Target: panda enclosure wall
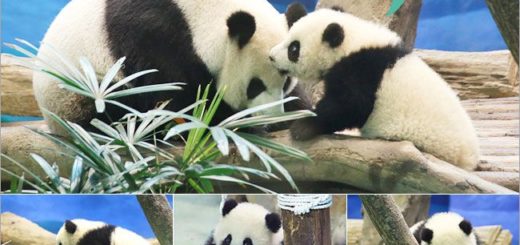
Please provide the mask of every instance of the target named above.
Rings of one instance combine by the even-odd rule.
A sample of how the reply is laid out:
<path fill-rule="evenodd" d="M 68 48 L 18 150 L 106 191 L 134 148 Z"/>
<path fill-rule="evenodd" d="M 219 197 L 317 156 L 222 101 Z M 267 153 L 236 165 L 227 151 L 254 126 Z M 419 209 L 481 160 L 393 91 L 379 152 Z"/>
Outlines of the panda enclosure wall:
<path fill-rule="evenodd" d="M 273 133 L 272 137 L 282 143 L 295 146 L 305 151 L 314 159 L 314 163 L 302 164 L 298 162 L 282 161 L 297 181 L 317 182 L 330 181 L 344 184 L 360 190 L 379 192 L 482 192 L 489 193 L 519 191 L 518 164 L 518 66 L 509 51 L 479 52 L 451 52 L 428 50 L 415 51 L 449 83 L 459 94 L 477 129 L 481 142 L 482 160 L 477 171 L 471 173 L 457 168 L 430 155 L 419 152 L 411 143 L 361 139 L 349 136 L 323 136 L 311 142 L 296 143 L 291 141 L 286 132 Z M 41 116 L 34 99 L 31 82 L 31 72 L 22 68 L 13 66 L 8 58 L 2 56 L 2 114 Z M 27 151 L 39 152 L 49 160 L 56 159 L 60 164 L 59 157 L 40 148 L 53 146 L 20 125 L 46 126 L 41 123 L 22 123 L 2 124 L 2 152 L 22 162 L 29 162 Z M 421 1 L 406 1 L 405 5 L 393 16 L 373 20 L 387 25 L 401 34 L 408 45 L 413 46 Z M 391 1 L 385 0 L 385 4 L 376 4 L 372 1 L 346 0 L 325 0 L 318 3 L 318 7 L 341 6 L 347 11 L 369 19 L 375 16 L 384 16 Z M 307 88 L 314 101 L 319 100 L 323 89 L 319 86 Z M 20 173 L 18 169 L 5 163 L 4 167 Z M 418 168 L 411 168 L 410 165 L 428 169 L 428 175 Z M 32 164 L 29 168 L 42 173 L 38 166 Z M 253 161 L 244 165 L 258 164 Z"/>

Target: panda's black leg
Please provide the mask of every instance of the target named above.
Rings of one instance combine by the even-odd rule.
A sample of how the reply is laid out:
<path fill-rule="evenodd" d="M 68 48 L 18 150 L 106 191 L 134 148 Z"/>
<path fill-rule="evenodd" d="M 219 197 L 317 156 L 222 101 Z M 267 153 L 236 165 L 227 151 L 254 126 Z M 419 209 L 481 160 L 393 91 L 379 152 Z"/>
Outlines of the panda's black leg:
<path fill-rule="evenodd" d="M 310 97 L 307 95 L 301 85 L 297 84 L 292 92 L 287 95 L 287 97 L 298 97 L 298 100 L 294 100 L 284 104 L 284 110 L 287 112 L 301 110 L 312 110 L 312 105 Z M 273 132 L 288 129 L 294 121 L 285 122 L 271 125 L 268 125 L 266 130 L 269 132 Z"/>
<path fill-rule="evenodd" d="M 290 129 L 292 138 L 296 140 L 307 140 L 321 134 L 330 134 L 345 128 L 345 124 L 342 116 L 344 113 L 344 108 L 342 108 L 343 103 L 339 101 L 330 98 L 324 97 L 318 104 L 316 108 L 315 112 L 317 116 L 298 120 L 293 123 Z"/>

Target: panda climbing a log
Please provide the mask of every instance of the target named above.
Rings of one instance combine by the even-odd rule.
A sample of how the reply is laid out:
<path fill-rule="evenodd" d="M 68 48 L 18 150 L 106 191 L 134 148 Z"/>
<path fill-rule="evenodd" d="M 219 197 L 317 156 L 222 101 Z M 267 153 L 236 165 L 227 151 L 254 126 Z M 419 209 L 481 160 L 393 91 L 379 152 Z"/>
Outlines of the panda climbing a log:
<path fill-rule="evenodd" d="M 227 0 L 223 1 L 203 0 L 163 0 L 145 1 L 123 0 L 73 0 L 63 8 L 46 33 L 42 43 L 48 45 L 64 54 L 68 59 L 76 61 L 81 57 L 86 57 L 92 64 L 98 73 L 104 74 L 116 60 L 122 57 L 127 58 L 120 77 L 124 77 L 143 70 L 158 69 L 157 73 L 138 78 L 131 83 L 133 87 L 160 83 L 179 82 L 186 83 L 182 91 L 162 92 L 132 96 L 121 99 L 124 104 L 139 111 L 147 111 L 155 108 L 159 102 L 171 100 L 166 110 L 178 111 L 195 102 L 197 90 L 200 86 L 204 88 L 209 82 L 213 84 L 209 100 L 215 94 L 216 90 L 225 87 L 226 93 L 214 119 L 214 123 L 218 122 L 238 111 L 270 102 L 281 100 L 284 95 L 284 88 L 294 88 L 295 81 L 278 71 L 270 62 L 268 58 L 270 49 L 286 37 L 288 30 L 287 19 L 265 0 Z M 90 99 L 60 88 L 55 80 L 43 74 L 34 73 L 34 89 L 36 98 L 40 108 L 44 108 L 64 119 L 87 127 L 93 117 L 102 118 L 106 115 L 97 115 Z M 106 111 L 110 118 L 118 120 L 125 112 L 111 105 Z M 52 52 L 49 46 L 43 44 L 38 54 L 41 58 Z M 59 132 L 59 126 L 52 121 L 46 118 L 52 132 Z M 280 106 L 265 113 L 281 112 L 284 108 Z M 295 109 L 307 107 L 300 102 L 296 102 Z"/>
<path fill-rule="evenodd" d="M 224 204 L 221 211 L 222 216 L 205 245 L 283 245 L 284 236 L 281 221 L 281 217 L 277 214 L 269 211 L 260 205 L 246 202 L 240 203 L 232 199 L 227 199 Z"/>
<path fill-rule="evenodd" d="M 325 80 L 325 94 L 315 107 L 316 117 L 300 119 L 291 125 L 291 136 L 297 140 L 307 140 L 321 134 L 329 134 L 346 129 L 359 128 L 363 137 L 400 141 L 404 140 L 411 141 L 419 149 L 464 169 L 474 170 L 479 160 L 479 146 L 475 130 L 470 119 L 456 95 L 445 81 L 416 55 L 403 47 L 401 39 L 397 34 L 385 27 L 333 9 L 321 9 L 307 15 L 302 10 L 299 17 L 292 26 L 286 39 L 271 50 L 270 59 L 280 72 L 307 81 Z"/>
<path fill-rule="evenodd" d="M 148 241 L 133 232 L 120 227 L 118 227 L 101 222 L 81 219 L 76 219 L 72 220 L 67 220 L 60 229 L 56 238 L 56 245 L 151 245 Z"/>

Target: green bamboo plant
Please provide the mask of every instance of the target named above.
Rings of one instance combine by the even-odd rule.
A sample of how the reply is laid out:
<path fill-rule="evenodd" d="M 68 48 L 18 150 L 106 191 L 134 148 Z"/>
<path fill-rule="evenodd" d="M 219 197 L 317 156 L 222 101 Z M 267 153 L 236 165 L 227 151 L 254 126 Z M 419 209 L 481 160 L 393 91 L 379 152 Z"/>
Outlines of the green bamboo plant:
<path fill-rule="evenodd" d="M 68 179 L 59 169 L 57 164 L 49 162 L 37 154 L 31 154 L 31 158 L 44 170 L 46 177 L 39 176 L 20 163 L 6 155 L 1 156 L 3 161 L 11 161 L 25 173 L 20 176 L 2 167 L 1 171 L 12 177 L 10 192 L 17 193 L 155 193 L 191 192 L 208 193 L 215 191 L 214 184 L 220 182 L 229 182 L 253 187 L 265 192 L 273 192 L 269 189 L 250 182 L 250 175 L 268 179 L 279 179 L 273 169 L 282 175 L 294 190 L 298 191 L 296 184 L 286 169 L 276 160 L 267 154 L 263 149 L 269 149 L 280 154 L 310 162 L 309 157 L 302 151 L 275 142 L 257 135 L 246 133 L 243 129 L 293 120 L 315 115 L 307 110 L 282 113 L 274 115 L 256 115 L 262 111 L 296 99 L 290 98 L 244 110 L 233 115 L 214 126 L 209 126 L 223 98 L 226 89 L 218 91 L 210 101 L 209 94 L 211 84 L 204 88 L 199 88 L 195 103 L 177 112 L 165 110 L 166 102 L 154 109 L 147 112 L 140 112 L 114 100 L 126 96 L 143 93 L 181 89 L 182 83 L 160 84 L 127 89 L 124 85 L 139 77 L 157 71 L 151 70 L 139 72 L 114 82 L 126 58 L 119 59 L 100 80 L 87 58 L 80 58 L 81 70 L 57 50 L 48 45 L 49 53 L 36 55 L 37 48 L 25 41 L 18 40 L 32 51 L 15 44 L 6 44 L 10 47 L 32 58 L 33 62 L 22 59 L 17 59 L 21 65 L 46 74 L 57 80 L 62 88 L 93 99 L 98 114 L 105 112 L 106 102 L 127 110 L 128 114 L 117 121 L 109 124 L 98 119 L 93 119 L 90 124 L 100 132 L 89 132 L 79 125 L 62 119 L 57 115 L 44 109 L 42 111 L 64 129 L 68 136 L 66 139 L 37 129 L 32 130 L 61 147 L 73 166 Z M 229 155 L 232 142 L 244 161 L 250 161 L 253 154 L 261 161 L 264 170 L 238 166 L 221 162 L 222 157 Z M 170 125 L 178 118 L 185 119 L 185 123 Z M 32 190 L 25 190 L 23 186 L 30 186 Z M 31 175 L 31 180 L 26 179 L 26 175 Z M 179 147 L 179 139 L 183 144 Z"/>

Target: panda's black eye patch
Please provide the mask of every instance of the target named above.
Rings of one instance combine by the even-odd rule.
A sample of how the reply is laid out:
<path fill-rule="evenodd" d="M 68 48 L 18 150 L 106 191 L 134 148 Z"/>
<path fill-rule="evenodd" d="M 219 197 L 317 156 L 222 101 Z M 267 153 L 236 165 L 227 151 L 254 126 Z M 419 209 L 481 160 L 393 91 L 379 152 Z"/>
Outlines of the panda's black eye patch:
<path fill-rule="evenodd" d="M 300 42 L 298 41 L 294 41 L 289 45 L 288 50 L 288 59 L 293 62 L 296 63 L 297 63 L 300 55 Z"/>
<path fill-rule="evenodd" d="M 246 238 L 245 240 L 244 238 L 243 245 L 253 245 L 253 243 L 251 239 L 250 238 Z"/>
<path fill-rule="evenodd" d="M 230 245 L 232 240 L 232 238 L 231 234 L 228 234 L 224 240 L 221 245 Z"/>
<path fill-rule="evenodd" d="M 254 77 L 256 78 L 251 79 L 247 89 L 247 96 L 249 100 L 253 99 L 266 90 L 266 87 L 261 79 Z"/>

